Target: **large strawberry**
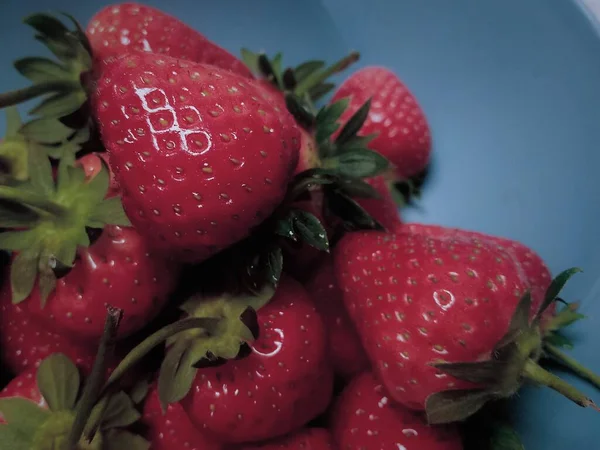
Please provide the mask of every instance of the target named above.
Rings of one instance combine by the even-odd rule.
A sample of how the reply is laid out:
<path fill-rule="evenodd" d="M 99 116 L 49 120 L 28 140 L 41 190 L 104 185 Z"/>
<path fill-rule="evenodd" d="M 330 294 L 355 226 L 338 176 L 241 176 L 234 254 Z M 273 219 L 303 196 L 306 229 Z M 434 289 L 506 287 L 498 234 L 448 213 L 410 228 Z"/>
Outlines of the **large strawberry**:
<path fill-rule="evenodd" d="M 306 428 L 293 433 L 289 435 L 256 445 L 242 445 L 234 450 L 279 450 L 283 449 L 294 450 L 334 450 L 335 448 L 332 437 L 327 430 L 320 428 Z"/>
<path fill-rule="evenodd" d="M 199 450 L 222 450 L 222 445 L 211 439 L 200 429 L 196 428 L 192 423 L 180 404 L 176 403 L 168 405 L 165 411 L 162 410 L 157 391 L 155 387 L 152 387 L 145 401 L 142 421 L 148 428 L 146 435 L 152 446 L 152 450 L 172 450 L 176 449 Z"/>
<path fill-rule="evenodd" d="M 376 372 L 393 399 L 412 409 L 426 409 L 431 422 L 444 422 L 462 419 L 476 411 L 490 399 L 513 395 L 524 380 L 546 384 L 583 406 L 593 406 L 592 402 L 562 381 L 544 370 L 537 364 L 541 351 L 540 318 L 573 270 L 561 274 L 549 289 L 544 301 L 531 322 L 531 295 L 525 294 L 526 284 L 521 278 L 517 264 L 507 253 L 491 247 L 474 245 L 471 241 L 441 239 L 400 231 L 396 233 L 365 232 L 348 235 L 340 242 L 335 253 L 336 275 L 344 294 L 344 301 L 355 324 Z"/>
<path fill-rule="evenodd" d="M 375 449 L 380 450 L 461 450 L 463 446 L 457 429 L 453 425 L 433 427 L 429 426 L 423 416 L 394 403 L 383 387 L 372 374 L 367 372 L 356 377 L 345 389 L 335 405 L 332 416 L 332 428 L 335 440 L 340 449 L 349 450 Z"/>
<path fill-rule="evenodd" d="M 107 6 L 92 17 L 87 29 L 87 35 L 92 46 L 95 58 L 100 59 L 137 51 L 141 51 L 167 55 L 173 57 L 212 65 L 226 69 L 246 77 L 252 77 L 250 70 L 236 57 L 181 21 L 155 8 L 137 3 L 130 2 Z"/>
<path fill-rule="evenodd" d="M 170 403 L 182 399 L 181 404 L 196 427 L 225 443 L 255 442 L 286 434 L 304 425 L 326 409 L 332 394 L 332 371 L 328 359 L 324 325 L 313 303 L 301 285 L 290 278 L 283 277 L 274 295 L 246 296 L 221 295 L 209 298 L 194 298 L 182 306 L 189 316 L 215 318 L 219 323 L 205 334 L 183 333 L 172 341 L 161 369 L 158 386 L 162 401 Z"/>
<path fill-rule="evenodd" d="M 101 127 L 102 138 L 110 155 L 112 167 L 123 194 L 123 204 L 132 223 L 156 246 L 187 260 L 200 261 L 247 236 L 253 228 L 270 215 L 283 198 L 298 156 L 299 132 L 286 117 L 287 111 L 278 110 L 262 97 L 262 90 L 239 76 L 211 66 L 190 63 L 167 57 L 141 53 L 118 59 L 106 68 L 96 94 L 96 115 Z"/>
<path fill-rule="evenodd" d="M 118 335 L 124 337 L 140 329 L 162 309 L 177 280 L 178 272 L 176 266 L 161 257 L 151 254 L 146 243 L 134 229 L 129 227 L 118 197 L 104 198 L 109 191 L 109 172 L 103 165 L 91 179 L 86 177 L 86 166 L 99 158 L 92 156 L 79 163 L 84 167 L 72 167 L 65 160 L 61 163 L 55 181 L 49 159 L 34 148 L 29 155 L 30 179 L 11 186 L 0 187 L 0 194 L 3 198 L 17 201 L 23 205 L 20 213 L 16 211 L 11 219 L 15 230 L 0 234 L 0 247 L 14 252 L 10 282 L 5 288 L 12 292 L 12 301 L 45 324 L 46 329 L 77 339 L 96 340 L 102 333 L 107 302 L 125 312 Z M 94 237 L 101 233 L 93 243 L 87 232 L 95 228 Z"/>
<path fill-rule="evenodd" d="M 346 379 L 365 370 L 370 366 L 366 353 L 363 348 L 356 330 L 345 308 L 341 291 L 334 276 L 333 259 L 327 254 L 316 267 L 311 278 L 306 284 L 306 288 L 311 295 L 320 314 L 324 321 L 328 336 L 330 358 L 335 372 Z"/>
<path fill-rule="evenodd" d="M 67 448 L 67 440 L 78 415 L 85 413 L 79 401 L 83 395 L 80 392 L 81 378 L 74 364 L 63 354 L 55 353 L 44 360 L 38 369 L 24 372 L 10 382 L 0 394 L 0 449 L 34 449 Z M 97 430 L 90 443 L 87 437 L 81 437 L 76 443 L 78 448 L 124 448 L 144 450 L 148 448 L 148 444 L 143 438 L 124 429 L 137 421 L 140 416 L 129 397 L 122 391 L 110 396 L 100 421 L 95 422 Z M 84 415 L 84 424 L 88 418 Z"/>
<path fill-rule="evenodd" d="M 430 130 L 423 112 L 414 96 L 400 79 L 391 71 L 383 67 L 373 66 L 363 68 L 350 76 L 338 89 L 332 97 L 332 103 L 345 98 L 350 100 L 349 107 L 345 110 L 340 119 L 344 124 L 367 100 L 371 99 L 371 108 L 359 135 L 365 135 L 376 134 L 375 138 L 369 143 L 369 147 L 385 156 L 394 166 L 396 177 L 403 179 L 419 174 L 428 165 L 431 149 Z"/>

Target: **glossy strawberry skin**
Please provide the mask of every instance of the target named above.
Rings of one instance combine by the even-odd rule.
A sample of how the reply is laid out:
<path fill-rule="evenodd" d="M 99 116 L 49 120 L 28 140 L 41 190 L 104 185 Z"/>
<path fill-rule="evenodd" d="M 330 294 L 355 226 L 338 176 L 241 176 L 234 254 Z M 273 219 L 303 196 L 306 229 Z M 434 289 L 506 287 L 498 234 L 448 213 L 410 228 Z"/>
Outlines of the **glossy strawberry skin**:
<path fill-rule="evenodd" d="M 232 360 L 221 366 L 199 370 L 191 390 L 181 403 L 196 427 L 214 434 L 219 441 L 231 443 L 255 442 L 284 435 L 302 426 L 323 412 L 331 400 L 333 375 L 328 359 L 324 325 L 312 301 L 302 286 L 291 278 L 283 277 L 274 298 L 258 312 L 258 321 L 260 328 L 260 337 L 252 346 L 252 354 L 240 360 Z"/>
<path fill-rule="evenodd" d="M 344 294 L 344 301 L 377 374 L 393 399 L 410 408 L 423 409 L 426 398 L 433 393 L 451 388 L 468 388 L 473 386 L 438 372 L 430 363 L 442 360 L 449 362 L 475 361 L 489 356 L 494 346 L 506 332 L 517 303 L 527 288 L 513 259 L 505 252 L 456 240 L 448 241 L 400 231 L 396 233 L 365 232 L 348 235 L 340 242 L 335 253 L 336 277 Z"/>
<path fill-rule="evenodd" d="M 106 65 L 94 102 L 103 141 L 110 155 L 112 167 L 122 192 L 124 208 L 135 227 L 159 249 L 186 261 L 201 261 L 245 237 L 273 211 L 283 198 L 298 158 L 299 131 L 289 118 L 289 114 L 263 98 L 263 90 L 239 76 L 210 66 L 186 62 L 167 57 L 141 53 L 124 57 Z"/>
<path fill-rule="evenodd" d="M 338 375 L 346 379 L 369 368 L 369 361 L 356 330 L 345 308 L 342 293 L 335 278 L 332 258 L 327 254 L 320 262 L 312 277 L 305 285 L 312 298 L 323 320 L 328 334 L 329 352 L 334 371 Z"/>
<path fill-rule="evenodd" d="M 327 430 L 319 428 L 305 428 L 289 435 L 256 445 L 243 445 L 235 450 L 335 450 L 332 437 Z"/>
<path fill-rule="evenodd" d="M 348 385 L 335 405 L 332 417 L 332 430 L 339 450 L 361 450 L 366 449 L 389 450 L 462 450 L 463 446 L 457 430 L 454 426 L 440 427 L 429 427 L 423 416 L 394 403 L 383 387 L 372 374 L 367 372 L 358 376 Z"/>
<path fill-rule="evenodd" d="M 251 78 L 252 74 L 243 62 L 195 30 L 179 20 L 155 8 L 130 2 L 108 6 L 92 17 L 86 33 L 93 48 L 95 59 L 102 60 L 106 58 L 136 51 L 164 54 L 176 58 L 213 65 L 237 73 L 242 76 Z"/>
<path fill-rule="evenodd" d="M 213 440 L 208 437 L 194 426 L 179 403 L 169 405 L 165 413 L 162 411 L 157 391 L 155 386 L 151 388 L 144 405 L 142 421 L 148 428 L 146 436 L 150 443 L 152 450 L 171 450 L 175 449 L 198 450 L 222 450 L 222 445 Z"/>
<path fill-rule="evenodd" d="M 396 175 L 400 178 L 413 176 L 424 170 L 429 161 L 431 150 L 431 140 L 429 128 L 423 112 L 412 93 L 392 71 L 382 67 L 373 66 L 363 68 L 350 76 L 333 95 L 332 102 L 350 97 L 350 104 L 340 119 L 340 123 L 345 123 L 368 99 L 372 98 L 369 114 L 360 133 L 362 135 L 379 134 L 369 145 L 369 147 L 387 157 L 394 166 Z"/>

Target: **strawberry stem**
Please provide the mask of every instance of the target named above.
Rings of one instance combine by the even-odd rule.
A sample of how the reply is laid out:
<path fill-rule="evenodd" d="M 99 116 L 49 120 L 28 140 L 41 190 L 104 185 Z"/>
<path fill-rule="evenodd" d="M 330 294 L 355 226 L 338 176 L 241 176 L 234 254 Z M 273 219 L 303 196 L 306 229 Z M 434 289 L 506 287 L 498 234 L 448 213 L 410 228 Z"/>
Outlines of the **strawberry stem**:
<path fill-rule="evenodd" d="M 59 92 L 69 92 L 81 89 L 81 86 L 79 82 L 70 80 L 55 80 L 52 81 L 35 84 L 28 87 L 3 93 L 0 93 L 0 108 L 4 108 L 22 103 L 29 100 L 33 99 L 42 95 Z"/>
<path fill-rule="evenodd" d="M 0 186 L 0 199 L 6 200 L 30 206 L 57 217 L 63 217 L 67 214 L 67 210 L 60 205 L 47 199 L 47 198 L 25 190 L 7 186 Z"/>
<path fill-rule="evenodd" d="M 99 344 L 92 370 L 85 386 L 80 400 L 77 406 L 76 414 L 74 422 L 69 434 L 67 449 L 76 449 L 87 421 L 94 406 L 98 399 L 106 369 L 106 364 L 108 356 L 113 349 L 119 325 L 124 311 L 107 305 L 107 314 L 105 322 L 104 331 Z"/>
<path fill-rule="evenodd" d="M 153 349 L 164 342 L 171 337 L 182 332 L 192 329 L 197 329 L 214 330 L 216 325 L 220 322 L 220 319 L 214 318 L 187 318 L 168 325 L 152 334 L 130 351 L 117 366 L 106 382 L 101 392 L 105 392 L 108 387 L 117 380 L 144 357 Z"/>
<path fill-rule="evenodd" d="M 354 51 L 348 55 L 322 71 L 317 71 L 309 76 L 297 85 L 294 91 L 297 96 L 301 97 L 308 92 L 315 86 L 316 86 L 323 82 L 331 76 L 344 70 L 359 59 L 360 55 L 358 52 Z"/>
<path fill-rule="evenodd" d="M 600 376 L 584 366 L 574 358 L 561 351 L 560 349 L 553 345 L 545 344 L 544 350 L 554 358 L 560 364 L 569 369 L 582 378 L 590 382 L 599 389 L 600 387 Z"/>
<path fill-rule="evenodd" d="M 526 362 L 523 372 L 523 377 L 537 384 L 546 386 L 558 392 L 580 406 L 585 407 L 591 407 L 597 410 L 599 410 L 595 403 L 583 393 L 576 388 L 560 378 L 544 369 L 531 359 Z"/>

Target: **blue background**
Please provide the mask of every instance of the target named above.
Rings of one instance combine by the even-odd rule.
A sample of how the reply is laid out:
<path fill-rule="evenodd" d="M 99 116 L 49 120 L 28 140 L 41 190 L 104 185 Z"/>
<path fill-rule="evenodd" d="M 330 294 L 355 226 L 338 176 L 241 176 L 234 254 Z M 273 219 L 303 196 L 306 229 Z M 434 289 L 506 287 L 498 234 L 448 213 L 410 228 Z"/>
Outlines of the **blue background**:
<path fill-rule="evenodd" d="M 274 52 L 282 49 L 289 64 L 317 57 L 333 61 L 352 48 L 363 53 L 359 65 L 382 64 L 394 69 L 418 97 L 430 121 L 435 143 L 435 157 L 432 181 L 427 185 L 420 209 L 406 212 L 406 219 L 470 228 L 518 239 L 534 248 L 547 260 L 553 272 L 575 265 L 585 268 L 568 289 L 569 298 L 581 300 L 588 320 L 578 325 L 574 333 L 578 346 L 572 354 L 600 373 L 600 357 L 594 347 L 600 339 L 600 240 L 600 194 L 596 177 L 600 162 L 600 43 L 595 26 L 577 4 L 564 0 L 322 0 L 222 0 L 218 2 L 172 0 L 147 2 L 179 17 L 234 53 L 242 46 Z M 554 393 L 541 389 L 526 389 L 516 403 L 518 424 L 529 450 L 586 448 L 600 437 L 600 414 L 578 408 Z M 51 6 L 41 0 L 3 1 L 0 7 L 0 68 L 0 89 L 4 90 L 27 85 L 8 65 L 18 57 L 41 53 L 29 30 L 18 22 L 22 16 Z M 84 23 L 107 1 L 52 0 L 52 9 L 68 11 Z M 583 389 L 600 401 L 600 392 L 575 381 Z"/>

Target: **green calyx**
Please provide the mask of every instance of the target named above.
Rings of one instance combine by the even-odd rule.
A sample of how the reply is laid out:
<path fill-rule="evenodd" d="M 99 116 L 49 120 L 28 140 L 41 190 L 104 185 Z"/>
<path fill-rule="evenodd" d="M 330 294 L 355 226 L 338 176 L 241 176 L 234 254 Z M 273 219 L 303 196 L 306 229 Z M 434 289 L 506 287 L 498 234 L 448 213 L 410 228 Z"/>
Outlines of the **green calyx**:
<path fill-rule="evenodd" d="M 24 58 L 16 61 L 14 65 L 18 72 L 32 82 L 31 86 L 14 91 L 0 94 L 0 108 L 18 104 L 39 97 L 44 97 L 42 101 L 29 113 L 43 119 L 54 119 L 68 116 L 81 108 L 88 98 L 86 88 L 82 83 L 82 76 L 92 70 L 91 48 L 83 30 L 74 18 L 68 15 L 64 15 L 73 25 L 73 29 L 69 29 L 65 24 L 50 14 L 38 13 L 29 16 L 24 19 L 24 23 L 32 27 L 36 31 L 35 38 L 47 47 L 57 60 L 47 58 L 33 57 Z"/>
<path fill-rule="evenodd" d="M 426 410 L 428 421 L 432 424 L 440 424 L 461 421 L 476 413 L 489 401 L 513 396 L 525 382 L 546 386 L 560 393 L 582 407 L 598 408 L 591 399 L 574 387 L 540 366 L 539 361 L 544 352 L 543 335 L 541 328 L 542 317 L 547 308 L 554 302 L 569 278 L 580 270 L 575 268 L 564 271 L 553 280 L 546 293 L 545 299 L 531 321 L 531 296 L 529 291 L 523 296 L 516 309 L 506 334 L 497 344 L 493 350 L 490 359 L 476 362 L 452 363 L 445 362 L 432 364 L 439 370 L 456 378 L 476 384 L 478 388 L 462 390 L 447 390 L 430 395 L 426 402 Z"/>
<path fill-rule="evenodd" d="M 199 368 L 223 364 L 228 360 L 244 356 L 248 351 L 247 345 L 258 338 L 259 328 L 256 311 L 268 303 L 274 294 L 272 285 L 267 285 L 259 292 L 249 295 L 240 294 L 233 295 L 225 294 L 213 297 L 194 297 L 182 305 L 182 309 L 189 317 L 213 319 L 212 325 L 202 329 L 195 329 L 180 333 L 167 341 L 168 350 L 160 369 L 158 381 L 158 393 L 163 408 L 184 398 L 189 391 Z"/>
<path fill-rule="evenodd" d="M 91 438 L 79 435 L 75 441 L 70 443 L 70 436 L 78 417 L 81 383 L 78 369 L 64 354 L 56 353 L 46 358 L 39 367 L 36 376 L 37 385 L 45 401 L 47 408 L 25 398 L 13 397 L 0 399 L 0 413 L 8 423 L 0 428 L 0 447 L 15 450 L 97 450 L 125 448 L 129 445 L 135 450 L 147 450 L 150 446 L 145 440 L 123 429 L 137 421 L 140 415 L 127 395 L 120 392 L 111 397 L 105 410 L 98 432 Z"/>
<path fill-rule="evenodd" d="M 13 294 L 13 302 L 18 303 L 28 298 L 37 279 L 43 303 L 56 285 L 55 269 L 59 267 L 70 267 L 74 263 L 77 247 L 91 245 L 85 227 L 102 229 L 107 224 L 130 226 L 118 197 L 105 199 L 110 180 L 108 168 L 104 166 L 92 180 L 87 179 L 83 168 L 71 165 L 68 158 L 61 160 L 55 179 L 50 161 L 46 153 L 35 147 L 30 147 L 27 156 L 27 181 L 14 181 L 8 185 L 0 186 L 0 226 L 11 229 L 0 234 L 0 248 L 16 253 L 11 268 L 11 283 Z"/>

